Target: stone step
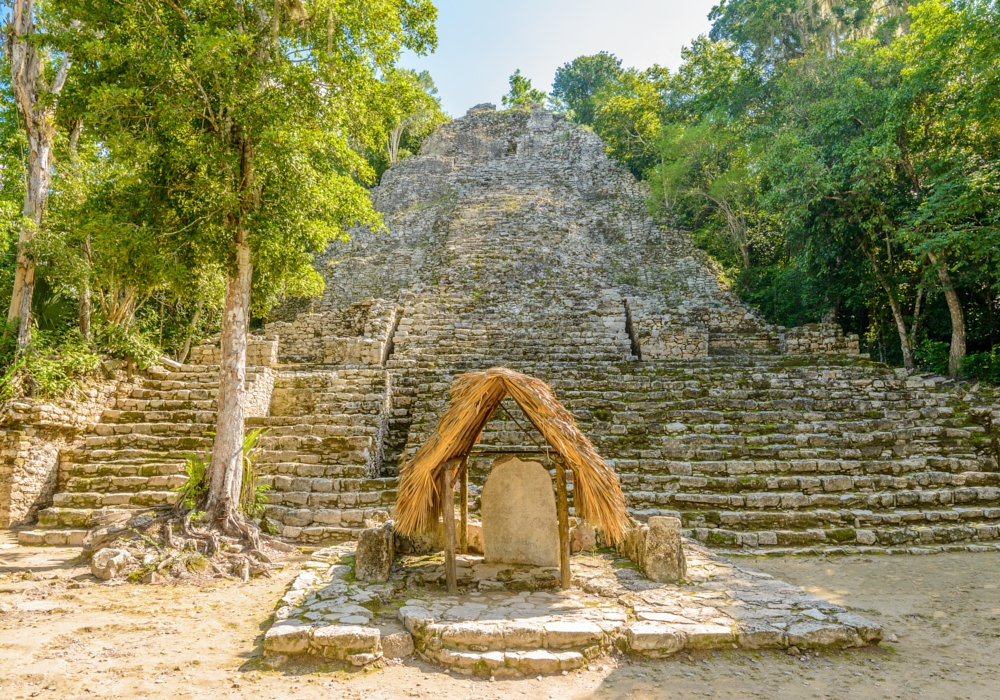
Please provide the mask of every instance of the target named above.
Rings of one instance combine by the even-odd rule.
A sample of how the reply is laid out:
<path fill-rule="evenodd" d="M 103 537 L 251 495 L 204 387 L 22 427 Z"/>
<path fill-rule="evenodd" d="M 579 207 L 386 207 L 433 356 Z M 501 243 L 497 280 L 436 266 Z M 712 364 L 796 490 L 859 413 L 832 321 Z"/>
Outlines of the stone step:
<path fill-rule="evenodd" d="M 294 510 L 305 508 L 310 510 L 325 509 L 339 509 L 363 506 L 391 509 L 395 502 L 396 490 L 386 490 L 384 491 L 344 491 L 340 492 L 272 491 L 268 493 L 268 503 L 275 507 L 283 507 Z M 296 515 L 297 517 L 312 523 L 315 516 Z"/>
<path fill-rule="evenodd" d="M 215 427 L 214 421 L 210 422 L 192 422 L 141 422 L 137 421 L 106 423 L 99 423 L 94 428 L 94 436 L 107 437 L 129 435 L 143 435 L 167 437 L 203 436 L 214 431 Z"/>
<path fill-rule="evenodd" d="M 110 520 L 117 520 L 117 516 L 126 519 L 131 515 L 149 511 L 149 506 L 118 506 L 106 508 L 81 508 L 59 507 L 55 506 L 43 509 L 39 512 L 37 528 L 45 530 L 57 529 L 62 530 L 88 530 L 106 523 Z"/>
<path fill-rule="evenodd" d="M 173 505 L 180 497 L 178 492 L 171 490 L 150 490 L 146 491 L 88 492 L 76 492 L 64 491 L 53 495 L 53 508 L 88 509 L 98 509 L 108 507 L 120 507 L 135 508 Z M 40 523 L 42 518 L 40 514 Z"/>
<path fill-rule="evenodd" d="M 185 460 L 167 461 L 143 461 L 95 462 L 77 463 L 64 460 L 61 470 L 62 477 L 67 479 L 67 487 L 73 479 L 79 479 L 151 477 L 167 476 L 184 473 Z"/>
<path fill-rule="evenodd" d="M 19 544 L 25 546 L 82 546 L 90 529 L 62 529 L 60 530 L 21 530 L 17 534 Z"/>
<path fill-rule="evenodd" d="M 1000 516 L 984 521 L 971 520 L 956 522 L 946 521 L 924 522 L 901 525 L 879 525 L 856 527 L 847 526 L 802 530 L 764 529 L 753 531 L 738 531 L 722 528 L 694 528 L 691 535 L 708 546 L 723 548 L 746 548 L 752 550 L 772 548 L 792 548 L 791 554 L 825 554 L 824 548 L 859 547 L 878 547 L 882 551 L 892 548 L 963 543 L 970 544 L 995 542 L 1000 539 Z"/>
<path fill-rule="evenodd" d="M 307 542 L 345 541 L 351 539 L 356 539 L 366 520 L 384 519 L 389 512 L 384 505 L 376 504 L 361 504 L 343 507 L 322 507 L 314 509 L 298 508 L 270 504 L 265 507 L 265 517 L 279 528 L 280 536 Z"/>
<path fill-rule="evenodd" d="M 137 448 L 115 449 L 70 449 L 61 453 L 62 460 L 66 463 L 78 465 L 105 465 L 158 463 L 163 462 L 171 463 L 178 462 L 182 464 L 193 455 L 202 456 L 206 453 L 203 446 L 201 449 L 145 449 Z"/>
<path fill-rule="evenodd" d="M 119 424 L 144 424 L 157 423 L 184 424 L 197 423 L 214 426 L 216 420 L 217 412 L 213 410 L 209 411 L 196 410 L 192 409 L 179 410 L 126 411 L 114 409 L 106 409 L 102 416 L 102 423 Z"/>
<path fill-rule="evenodd" d="M 128 399 L 150 401 L 156 400 L 171 401 L 193 401 L 218 400 L 218 388 L 177 388 L 165 390 L 144 386 L 133 389 L 128 395 Z"/>
<path fill-rule="evenodd" d="M 311 450 L 272 450 L 262 449 L 257 454 L 257 462 L 261 470 L 267 471 L 270 464 L 284 464 L 291 463 L 337 465 L 349 466 L 363 463 L 368 465 L 372 452 L 367 448 L 351 448 L 340 446 L 335 446 L 325 450 L 318 447 Z"/>
<path fill-rule="evenodd" d="M 383 516 L 390 512 L 395 501 L 396 491 L 343 494 L 303 494 L 305 502 L 300 503 L 272 500 L 265 508 L 266 517 L 271 521 L 294 527 L 325 526 L 339 526 L 361 527 L 364 519 L 373 518 L 376 511 L 380 512 Z M 287 499 L 289 493 L 277 495 Z M 362 510 L 368 514 L 361 517 Z"/>
<path fill-rule="evenodd" d="M 1000 502 L 1000 488 L 993 486 L 968 488 L 947 488 L 918 490 L 828 493 L 778 492 L 761 492 L 741 494 L 729 494 L 704 491 L 700 492 L 684 492 L 644 491 L 636 489 L 626 489 L 626 500 L 632 508 L 659 507 L 673 507 L 678 509 L 707 508 L 724 508 L 736 510 L 767 511 L 803 510 L 816 508 L 847 509 L 893 510 L 899 508 L 948 506 L 954 504 L 990 504 Z"/>
<path fill-rule="evenodd" d="M 118 398 L 115 403 L 116 409 L 124 411 L 153 411 L 176 410 L 213 411 L 217 410 L 217 403 L 215 399 L 148 399 Z"/>
<path fill-rule="evenodd" d="M 111 435 L 92 435 L 84 438 L 84 448 L 92 453 L 104 450 L 139 449 L 154 450 L 160 452 L 178 450 L 191 450 L 202 451 L 207 447 L 211 447 L 213 441 L 211 437 L 202 435 L 173 436 L 144 433 L 130 433 Z"/>
<path fill-rule="evenodd" d="M 64 485 L 64 492 L 55 496 L 60 498 L 66 494 L 81 493 L 89 493 L 118 494 L 130 492 L 164 491 L 176 489 L 187 482 L 187 475 L 182 471 L 173 474 L 149 476 L 125 476 L 116 471 L 116 475 L 89 477 L 70 477 Z"/>
<path fill-rule="evenodd" d="M 367 475 L 367 467 L 365 463 L 351 464 L 307 463 L 299 462 L 267 462 L 258 464 L 259 473 L 263 476 L 272 476 L 301 477 L 313 479 L 329 479 L 333 478 L 352 479 L 364 479 Z"/>
<path fill-rule="evenodd" d="M 305 413 L 301 415 L 275 415 L 247 418 L 246 425 L 250 427 L 267 427 L 270 435 L 315 435 L 324 432 L 335 435 L 354 435 L 371 433 L 378 430 L 371 425 L 378 417 L 378 413 L 355 414 L 339 413 L 318 414 L 314 413 Z M 343 430 L 343 428 L 356 428 L 360 431 Z"/>
<path fill-rule="evenodd" d="M 626 473 L 619 469 L 618 473 L 623 488 L 630 490 L 642 490 L 660 493 L 700 492 L 741 494 L 746 495 L 761 491 L 788 493 L 803 492 L 807 495 L 856 491 L 918 491 L 922 489 L 1000 486 L 1000 473 L 971 470 L 960 472 L 914 470 L 901 476 L 897 473 L 869 474 L 850 473 L 838 475 L 825 472 L 819 476 L 767 476 L 747 473 L 737 477 L 718 476 L 714 477 L 666 475 L 658 476 L 646 474 Z"/>
<path fill-rule="evenodd" d="M 829 509 L 805 511 L 732 511 L 709 510 L 689 511 L 685 510 L 639 509 L 633 511 L 639 518 L 665 512 L 681 517 L 686 527 L 718 533 L 710 537 L 720 538 L 723 533 L 752 532 L 775 530 L 804 533 L 811 533 L 854 528 L 905 527 L 931 526 L 936 524 L 975 523 L 996 524 L 1000 517 L 1000 508 L 988 505 L 981 507 L 930 507 L 917 510 L 893 510 L 882 512 L 864 509 Z"/>

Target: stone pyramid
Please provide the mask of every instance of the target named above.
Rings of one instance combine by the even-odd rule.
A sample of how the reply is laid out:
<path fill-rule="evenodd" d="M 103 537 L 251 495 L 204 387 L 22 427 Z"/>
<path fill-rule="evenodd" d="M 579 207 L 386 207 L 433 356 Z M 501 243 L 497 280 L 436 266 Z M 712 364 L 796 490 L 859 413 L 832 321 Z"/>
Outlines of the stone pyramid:
<path fill-rule="evenodd" d="M 772 325 L 737 299 L 721 280 L 718 268 L 684 233 L 660 227 L 647 215 L 645 187 L 606 156 L 595 134 L 541 108 L 501 111 L 483 104 L 429 136 L 419 153 L 387 170 L 371 197 L 385 220 L 385 231 L 354 230 L 349 241 L 334 244 L 315 263 L 327 283 L 322 299 L 292 299 L 277 310 L 251 347 L 251 424 L 269 428 L 260 465 L 272 487 L 268 517 L 285 535 L 308 543 L 351 538 L 366 520 L 390 515 L 398 466 L 433 430 L 454 376 L 502 364 L 546 380 L 620 476 L 635 518 L 661 514 L 681 516 L 688 535 L 724 550 L 822 552 L 994 546 L 1000 524 L 999 413 L 992 389 L 875 364 L 858 352 L 858 339 L 827 323 L 791 329 Z M 181 370 L 157 374 L 119 396 L 83 445 L 63 452 L 54 504 L 40 513 L 40 529 L 22 534 L 24 540 L 70 542 L 111 513 L 170 503 L 186 455 L 211 443 L 205 434 L 214 420 L 218 348 L 204 345 Z M 489 423 L 472 458 L 472 480 L 480 482 L 497 453 L 537 454 L 543 441 L 512 403 Z"/>

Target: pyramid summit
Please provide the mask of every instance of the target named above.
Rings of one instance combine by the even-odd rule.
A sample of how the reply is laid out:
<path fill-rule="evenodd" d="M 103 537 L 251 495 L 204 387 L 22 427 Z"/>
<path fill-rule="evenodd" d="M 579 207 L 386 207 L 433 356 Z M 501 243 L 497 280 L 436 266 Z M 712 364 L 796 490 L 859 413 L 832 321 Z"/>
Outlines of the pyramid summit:
<path fill-rule="evenodd" d="M 497 112 L 491 105 L 478 105 L 464 117 L 448 123 L 426 140 L 419 155 L 405 160 L 388 170 L 372 196 L 389 232 L 354 231 L 348 244 L 334 244 L 319 266 L 327 284 L 322 301 L 309 307 L 318 312 L 344 311 L 349 305 L 373 297 L 454 316 L 456 327 L 488 331 L 478 350 L 499 361 L 512 361 L 511 333 L 533 325 L 537 332 L 566 328 L 562 347 L 520 341 L 532 359 L 583 354 L 616 359 L 682 359 L 777 346 L 780 332 L 765 322 L 756 311 L 742 305 L 720 280 L 718 267 L 684 233 L 659 227 L 646 213 L 646 188 L 608 157 L 597 135 L 541 108 Z"/>

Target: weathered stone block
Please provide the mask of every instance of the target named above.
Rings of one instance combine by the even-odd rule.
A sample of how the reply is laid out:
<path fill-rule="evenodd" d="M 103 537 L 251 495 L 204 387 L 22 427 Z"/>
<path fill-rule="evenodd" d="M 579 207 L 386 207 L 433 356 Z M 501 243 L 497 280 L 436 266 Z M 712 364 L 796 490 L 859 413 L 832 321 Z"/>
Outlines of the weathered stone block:
<path fill-rule="evenodd" d="M 683 551 L 681 535 L 681 521 L 677 518 L 661 516 L 650 517 L 647 525 L 632 529 L 618 546 L 619 553 L 634 562 L 652 580 L 660 582 L 672 582 L 686 577 L 686 562 Z M 722 531 L 716 530 L 707 530 L 704 536 L 708 539 Z"/>
<path fill-rule="evenodd" d="M 850 628 L 838 625 L 821 622 L 804 622 L 793 625 L 788 629 L 787 638 L 789 644 L 801 648 L 835 647 L 839 646 L 844 647 L 861 646 L 863 642 L 859 634 Z"/>
<path fill-rule="evenodd" d="M 264 649 L 266 654 L 293 654 L 302 653 L 308 650 L 313 631 L 312 627 L 293 623 L 289 621 L 276 624 L 269 629 L 264 638 Z"/>
<path fill-rule="evenodd" d="M 104 580 L 110 580 L 127 572 L 129 568 L 139 563 L 125 550 L 107 548 L 95 553 L 91 561 L 91 573 L 98 578 Z"/>
<path fill-rule="evenodd" d="M 316 654 L 331 658 L 341 660 L 356 654 L 373 654 L 380 651 L 380 631 L 376 628 L 351 625 L 333 625 L 317 628 L 313 631 L 310 647 Z"/>
<path fill-rule="evenodd" d="M 393 533 L 391 523 L 387 523 L 383 526 L 365 529 L 359 534 L 355 564 L 356 568 L 355 575 L 359 581 L 374 583 L 383 583 L 388 581 L 394 557 L 394 550 Z"/>
<path fill-rule="evenodd" d="M 546 647 L 551 648 L 565 648 L 586 646 L 600 642 L 603 637 L 603 631 L 596 623 L 588 621 L 566 621 L 562 622 L 552 622 L 544 625 Z"/>
<path fill-rule="evenodd" d="M 570 543 L 571 553 L 577 553 L 581 551 L 593 550 L 597 546 L 596 532 L 595 528 L 588 523 L 583 522 L 570 529 Z"/>
<path fill-rule="evenodd" d="M 538 462 L 526 462 L 510 456 L 497 459 L 483 489 L 482 498 L 482 518 L 486 561 L 539 566 L 559 566 L 559 540 L 554 491 L 548 471 Z"/>
<path fill-rule="evenodd" d="M 682 547 L 681 532 L 681 520 L 670 517 L 651 517 L 648 522 L 649 532 L 646 538 L 646 542 L 643 569 L 651 580 L 659 582 L 671 582 L 686 578 L 686 562 Z"/>
<path fill-rule="evenodd" d="M 687 636 L 674 625 L 652 621 L 639 621 L 631 625 L 626 631 L 626 638 L 629 650 L 649 655 L 661 656 L 668 656 L 675 653 L 684 647 Z"/>
<path fill-rule="evenodd" d="M 383 654 L 387 659 L 400 659 L 408 657 L 414 654 L 415 649 L 412 635 L 404 632 L 387 635 L 381 638 L 381 643 Z"/>

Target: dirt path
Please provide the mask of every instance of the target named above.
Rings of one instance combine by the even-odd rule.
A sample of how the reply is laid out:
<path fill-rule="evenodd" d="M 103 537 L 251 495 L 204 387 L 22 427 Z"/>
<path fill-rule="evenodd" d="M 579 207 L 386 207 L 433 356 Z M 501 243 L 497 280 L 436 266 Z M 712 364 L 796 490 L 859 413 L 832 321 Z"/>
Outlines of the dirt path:
<path fill-rule="evenodd" d="M 336 698 L 376 700 L 413 697 L 567 699 L 612 698 L 941 698 L 996 699 L 1000 691 L 1000 555 L 954 554 L 920 557 L 747 560 L 743 562 L 873 617 L 899 638 L 895 644 L 798 660 L 781 653 L 734 652 L 635 664 L 611 658 L 598 661 L 592 670 L 539 679 L 485 681 L 449 675 L 427 665 L 392 666 L 373 672 L 345 672 L 313 667 L 275 673 L 259 667 L 260 640 L 267 615 L 299 567 L 294 563 L 272 579 L 257 580 L 245 586 L 227 583 L 200 589 L 182 586 L 103 585 L 95 583 L 75 558 L 76 550 L 17 548 L 0 533 L 0 698 Z M 20 580 L 25 569 L 34 572 L 29 580 Z"/>

